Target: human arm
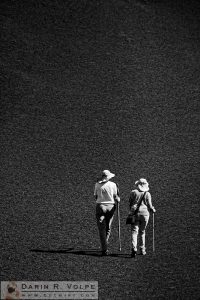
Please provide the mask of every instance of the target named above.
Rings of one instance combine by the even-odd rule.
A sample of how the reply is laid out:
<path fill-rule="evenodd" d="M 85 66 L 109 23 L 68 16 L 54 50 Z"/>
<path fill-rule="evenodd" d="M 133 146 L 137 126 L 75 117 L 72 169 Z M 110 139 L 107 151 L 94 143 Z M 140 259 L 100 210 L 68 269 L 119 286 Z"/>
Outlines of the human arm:
<path fill-rule="evenodd" d="M 119 203 L 120 201 L 119 191 L 119 187 L 117 183 L 116 186 L 116 193 L 114 195 L 114 200 Z"/>
<path fill-rule="evenodd" d="M 114 200 L 119 203 L 120 201 L 120 197 L 118 195 L 114 195 Z"/>
<path fill-rule="evenodd" d="M 156 211 L 153 205 L 152 204 L 151 195 L 148 191 L 146 194 L 146 196 L 147 206 L 149 210 L 150 211 L 154 213 L 156 212 Z"/>
<path fill-rule="evenodd" d="M 136 209 L 137 204 L 136 199 L 136 195 L 134 191 L 135 190 L 132 190 L 129 197 L 129 209 L 133 211 Z"/>
<path fill-rule="evenodd" d="M 132 196 L 132 192 L 129 197 L 129 209 L 131 209 L 133 201 Z"/>
<path fill-rule="evenodd" d="M 96 182 L 94 189 L 94 197 L 96 201 L 98 197 L 97 192 L 97 184 Z"/>

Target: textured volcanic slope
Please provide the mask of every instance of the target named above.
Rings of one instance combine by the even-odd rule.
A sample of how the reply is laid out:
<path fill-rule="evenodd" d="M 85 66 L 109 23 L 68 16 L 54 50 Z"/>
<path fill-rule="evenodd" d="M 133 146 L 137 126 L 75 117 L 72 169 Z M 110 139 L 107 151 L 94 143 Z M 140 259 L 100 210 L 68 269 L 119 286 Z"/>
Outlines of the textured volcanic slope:
<path fill-rule="evenodd" d="M 1 213 L 0 224 L 2 232 L 1 255 L 3 280 L 99 280 L 99 299 L 199 299 L 199 285 L 197 279 L 197 268 L 198 250 L 197 235 L 199 231 L 197 170 L 198 162 L 199 63 L 200 59 L 199 16 L 198 1 L 86 1 L 1 1 L 2 10 L 1 21 L 2 40 L 1 55 L 2 82 L 1 121 L 1 158 L 2 168 Z M 115 180 L 119 183 L 122 201 L 120 206 L 121 216 L 122 252 L 118 254 L 117 219 L 115 219 L 110 244 L 111 257 L 99 258 L 99 241 L 94 215 L 93 185 L 101 169 L 109 169 L 117 175 Z M 147 230 L 147 256 L 130 260 L 130 233 L 124 222 L 128 209 L 127 200 L 134 181 L 142 176 L 149 180 L 154 204 L 157 210 L 155 221 L 155 254 L 152 253 L 152 219 Z"/>

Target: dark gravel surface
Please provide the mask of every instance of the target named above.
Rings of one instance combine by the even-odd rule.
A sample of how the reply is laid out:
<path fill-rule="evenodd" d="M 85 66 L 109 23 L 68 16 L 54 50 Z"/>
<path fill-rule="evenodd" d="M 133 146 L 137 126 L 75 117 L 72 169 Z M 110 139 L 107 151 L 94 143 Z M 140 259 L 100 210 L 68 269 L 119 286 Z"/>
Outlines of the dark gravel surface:
<path fill-rule="evenodd" d="M 198 182 L 200 54 L 199 6 L 198 1 L 91 1 L 87 0 L 61 1 L 14 1 L 1 1 L 1 29 L 2 33 L 1 54 L 1 80 L 2 84 L 1 117 L 1 216 L 0 220 L 1 236 L 1 280 L 63 281 L 74 280 L 82 281 L 93 280 L 99 282 L 99 299 L 200 299 L 200 293 L 198 276 L 199 264 L 199 186 Z M 96 178 L 103 169 L 109 169 L 117 175 L 115 181 L 119 183 L 121 195 L 121 221 L 122 251 L 118 252 L 117 221 L 115 217 L 110 244 L 110 257 L 101 257 L 94 211 L 93 189 Z M 153 203 L 157 210 L 155 218 L 155 252 L 152 251 L 152 218 L 147 229 L 147 256 L 130 259 L 130 231 L 124 223 L 128 210 L 128 196 L 135 180 L 141 177 L 147 178 L 150 184 Z"/>

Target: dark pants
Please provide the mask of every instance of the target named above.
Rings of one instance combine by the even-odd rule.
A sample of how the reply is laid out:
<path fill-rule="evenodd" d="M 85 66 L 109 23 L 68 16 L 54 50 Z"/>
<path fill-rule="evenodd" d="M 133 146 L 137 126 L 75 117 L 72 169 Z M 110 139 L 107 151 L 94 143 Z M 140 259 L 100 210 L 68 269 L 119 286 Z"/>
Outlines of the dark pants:
<path fill-rule="evenodd" d="M 111 227 L 114 215 L 115 209 L 116 209 L 115 204 L 97 204 L 96 207 L 96 213 L 97 225 L 99 230 L 99 234 L 101 243 L 102 251 L 107 251 L 108 246 L 108 242 L 110 235 L 111 231 Z"/>

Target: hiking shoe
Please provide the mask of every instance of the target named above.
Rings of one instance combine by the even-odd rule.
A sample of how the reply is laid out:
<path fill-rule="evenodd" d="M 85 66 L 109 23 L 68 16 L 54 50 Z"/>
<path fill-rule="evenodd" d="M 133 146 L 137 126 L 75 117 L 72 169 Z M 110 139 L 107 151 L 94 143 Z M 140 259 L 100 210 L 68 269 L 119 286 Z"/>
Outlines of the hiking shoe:
<path fill-rule="evenodd" d="M 142 256 L 146 255 L 146 251 L 142 251 L 141 250 L 140 255 L 144 255 Z"/>
<path fill-rule="evenodd" d="M 137 251 L 136 251 L 132 249 L 131 256 L 133 258 L 135 258 L 137 254 Z"/>

